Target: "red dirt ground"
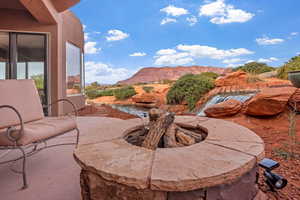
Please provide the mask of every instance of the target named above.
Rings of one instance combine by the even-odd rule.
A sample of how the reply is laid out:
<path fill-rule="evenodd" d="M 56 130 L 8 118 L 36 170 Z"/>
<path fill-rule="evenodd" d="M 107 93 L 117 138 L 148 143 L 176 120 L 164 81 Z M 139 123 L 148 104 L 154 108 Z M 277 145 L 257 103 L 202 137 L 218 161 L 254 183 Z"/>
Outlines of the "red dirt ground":
<path fill-rule="evenodd" d="M 263 177 L 261 176 L 259 183 L 261 190 L 267 194 L 270 200 L 300 200 L 300 115 L 296 116 L 297 133 L 298 143 L 296 144 L 295 151 L 297 157 L 293 159 L 289 158 L 285 158 L 286 154 L 288 157 L 289 143 L 288 129 L 289 125 L 288 116 L 288 111 L 285 112 L 275 117 L 271 118 L 260 118 L 260 119 L 239 114 L 233 117 L 225 118 L 225 120 L 229 120 L 244 126 L 250 129 L 260 136 L 264 140 L 265 144 L 266 157 L 278 161 L 281 166 L 277 169 L 273 171 L 279 174 L 288 179 L 289 183 L 283 190 L 279 190 L 275 193 L 270 191 L 264 182 Z M 279 153 L 277 151 L 281 149 L 283 150 Z M 263 171 L 261 169 L 260 174 L 262 175 Z"/>

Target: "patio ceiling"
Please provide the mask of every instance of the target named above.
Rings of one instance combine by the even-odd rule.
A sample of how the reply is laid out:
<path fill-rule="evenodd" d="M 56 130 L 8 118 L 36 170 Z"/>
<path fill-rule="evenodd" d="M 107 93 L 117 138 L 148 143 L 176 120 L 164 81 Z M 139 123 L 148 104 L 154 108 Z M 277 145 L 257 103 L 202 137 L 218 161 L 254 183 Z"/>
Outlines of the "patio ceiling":
<path fill-rule="evenodd" d="M 1 0 L 0 3 L 0 9 L 5 9 L 24 10 L 28 10 L 34 18 L 38 21 L 43 24 L 56 24 L 58 19 L 58 13 L 62 12 L 68 9 L 81 1 L 79 0 Z"/>
<path fill-rule="evenodd" d="M 80 2 L 80 0 L 52 0 L 52 4 L 53 3 L 55 7 L 58 12 L 62 12 L 66 10 L 71 7 Z"/>
<path fill-rule="evenodd" d="M 0 1 L 0 8 L 11 9 L 21 10 L 25 10 L 26 8 L 22 5 L 24 4 L 21 4 L 19 0 L 3 0 L 5 1 Z"/>

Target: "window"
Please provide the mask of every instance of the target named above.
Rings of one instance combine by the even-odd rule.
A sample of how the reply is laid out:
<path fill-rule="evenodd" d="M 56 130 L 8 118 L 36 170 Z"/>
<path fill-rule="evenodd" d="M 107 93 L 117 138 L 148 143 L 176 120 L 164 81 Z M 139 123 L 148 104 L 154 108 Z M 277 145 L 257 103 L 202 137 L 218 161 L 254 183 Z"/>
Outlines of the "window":
<path fill-rule="evenodd" d="M 6 79 L 7 69 L 9 65 L 9 35 L 8 33 L 4 33 L 0 32 L 0 79 Z"/>
<path fill-rule="evenodd" d="M 81 52 L 80 48 L 79 48 L 72 44 L 67 42 L 66 45 L 66 59 L 67 81 L 66 79 L 67 85 L 67 96 L 81 94 L 82 90 L 82 67 Z"/>

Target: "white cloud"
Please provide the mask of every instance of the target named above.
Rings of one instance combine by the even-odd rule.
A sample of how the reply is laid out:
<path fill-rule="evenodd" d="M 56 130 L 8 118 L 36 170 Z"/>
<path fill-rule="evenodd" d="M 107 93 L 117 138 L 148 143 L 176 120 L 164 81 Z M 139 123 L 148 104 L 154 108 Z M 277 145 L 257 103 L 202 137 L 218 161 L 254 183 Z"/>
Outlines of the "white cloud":
<path fill-rule="evenodd" d="M 300 33 L 297 32 L 293 32 L 289 34 L 292 36 L 296 36 Z"/>
<path fill-rule="evenodd" d="M 230 64 L 237 63 L 243 61 L 242 59 L 238 58 L 233 58 L 231 59 L 226 59 L 222 61 L 224 64 Z"/>
<path fill-rule="evenodd" d="M 82 26 L 84 31 L 85 30 L 87 26 L 84 24 Z"/>
<path fill-rule="evenodd" d="M 258 59 L 258 62 L 266 63 L 270 63 L 276 61 L 278 61 L 278 58 L 274 57 L 269 57 L 271 58 L 262 58 Z"/>
<path fill-rule="evenodd" d="M 146 53 L 142 52 L 136 52 L 131 54 L 128 56 L 135 57 L 142 57 L 148 55 Z"/>
<path fill-rule="evenodd" d="M 129 37 L 129 34 L 125 33 L 120 30 L 116 30 L 116 29 L 114 30 L 109 30 L 108 32 L 108 36 L 106 38 L 107 41 L 116 41 L 125 39 Z"/>
<path fill-rule="evenodd" d="M 262 45 L 273 45 L 282 43 L 286 40 L 278 38 L 270 38 L 266 36 L 261 37 L 263 38 L 257 38 L 256 40 L 257 44 Z"/>
<path fill-rule="evenodd" d="M 211 18 L 210 22 L 216 24 L 221 24 L 234 23 L 234 22 L 238 23 L 242 23 L 246 22 L 250 20 L 255 16 L 254 14 L 240 9 L 236 9 L 233 5 L 227 4 L 226 5 L 225 0 L 216 0 L 215 2 L 211 2 L 204 5 L 200 7 L 199 12 L 199 16 L 206 16 Z"/>
<path fill-rule="evenodd" d="M 177 48 L 179 50 L 189 52 L 189 53 L 191 56 L 200 58 L 204 57 L 214 59 L 223 59 L 229 57 L 234 57 L 242 55 L 247 55 L 255 53 L 245 48 L 232 49 L 224 50 L 215 48 L 215 47 L 206 46 L 196 45 L 178 45 Z"/>
<path fill-rule="evenodd" d="M 199 10 L 199 15 L 202 16 L 210 16 L 208 17 L 220 16 L 225 15 L 226 5 L 223 0 L 218 0 L 214 2 L 207 2 L 207 4 L 201 6 Z"/>
<path fill-rule="evenodd" d="M 190 57 L 188 53 L 176 53 L 174 54 L 173 54 L 157 56 L 157 60 L 156 58 L 155 63 L 157 65 L 183 65 L 192 63 L 194 60 L 194 59 Z"/>
<path fill-rule="evenodd" d="M 170 23 L 175 23 L 178 21 L 176 19 L 167 17 L 165 18 L 163 18 L 160 24 L 160 25 L 164 25 Z"/>
<path fill-rule="evenodd" d="M 89 33 L 84 33 L 84 39 L 85 41 L 89 40 Z"/>
<path fill-rule="evenodd" d="M 171 55 L 176 53 L 176 50 L 172 49 L 162 49 L 158 51 L 155 53 L 158 55 Z"/>
<path fill-rule="evenodd" d="M 244 65 L 240 63 L 231 63 L 229 64 L 225 67 L 232 68 L 238 67 Z"/>
<path fill-rule="evenodd" d="M 85 71 L 86 77 L 86 81 L 87 83 L 91 83 L 96 81 L 100 83 L 113 84 L 117 82 L 118 81 L 123 80 L 128 78 L 135 73 L 135 71 L 131 71 L 125 68 L 115 68 L 106 64 L 99 62 L 92 62 L 90 61 L 85 63 L 85 67 L 86 73 Z"/>
<path fill-rule="evenodd" d="M 193 16 L 189 17 L 188 18 L 187 16 L 186 21 L 190 23 L 188 24 L 191 26 L 195 26 L 194 25 L 199 22 L 198 21 L 197 17 Z"/>
<path fill-rule="evenodd" d="M 203 58 L 218 59 L 223 59 L 233 57 L 237 57 L 237 56 L 253 54 L 254 52 L 251 51 L 247 49 L 243 48 L 224 50 L 213 47 L 197 45 L 179 45 L 175 48 L 178 50 L 172 49 L 163 49 L 156 52 L 155 60 L 155 64 L 158 65 L 175 65 L 192 64 L 195 59 Z M 238 62 L 237 58 L 236 58 L 235 62 Z M 233 59 L 230 61 L 234 61 Z"/>
<path fill-rule="evenodd" d="M 183 8 L 176 7 L 172 5 L 170 5 L 162 9 L 160 9 L 161 12 L 165 12 L 168 16 L 179 17 L 177 16 L 185 15 L 189 14 L 188 10 L 187 10 Z"/>
<path fill-rule="evenodd" d="M 299 33 L 300 32 L 291 32 L 287 38 L 288 39 L 290 40 L 296 37 Z"/>
<path fill-rule="evenodd" d="M 101 48 L 97 48 L 97 46 L 96 48 L 97 42 L 86 42 L 84 46 L 85 54 L 96 54 L 100 52 L 101 50 Z"/>

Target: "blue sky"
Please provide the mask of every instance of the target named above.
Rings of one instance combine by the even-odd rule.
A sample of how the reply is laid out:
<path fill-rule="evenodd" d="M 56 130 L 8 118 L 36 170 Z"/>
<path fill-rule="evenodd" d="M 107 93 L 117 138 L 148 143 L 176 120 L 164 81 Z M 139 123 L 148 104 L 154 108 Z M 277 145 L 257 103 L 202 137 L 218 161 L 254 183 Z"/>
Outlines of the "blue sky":
<path fill-rule="evenodd" d="M 206 0 L 83 0 L 71 9 L 81 20 L 85 27 L 86 37 L 85 53 L 86 71 L 86 83 L 97 81 L 101 83 L 114 83 L 129 77 L 142 67 L 174 66 L 181 65 L 187 66 L 192 65 L 227 67 L 234 67 L 252 61 L 261 61 L 273 66 L 279 66 L 300 52 L 300 15 L 298 9 L 300 5 L 299 0 Z"/>

